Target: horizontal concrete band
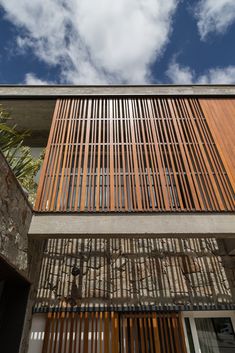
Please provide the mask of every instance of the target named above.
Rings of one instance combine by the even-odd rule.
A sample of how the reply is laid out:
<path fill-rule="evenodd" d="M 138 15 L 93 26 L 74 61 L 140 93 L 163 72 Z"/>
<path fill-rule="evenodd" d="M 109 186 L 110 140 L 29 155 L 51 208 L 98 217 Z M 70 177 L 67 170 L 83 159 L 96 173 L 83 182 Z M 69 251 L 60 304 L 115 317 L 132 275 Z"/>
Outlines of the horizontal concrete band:
<path fill-rule="evenodd" d="M 107 215 L 93 214 L 37 214 L 33 216 L 29 232 L 29 236 L 35 238 L 54 238 L 77 237 L 88 237 L 127 236 L 143 236 L 174 237 L 202 237 L 235 238 L 235 214 L 176 214 L 146 214 L 131 215 L 109 214 Z"/>
<path fill-rule="evenodd" d="M 144 85 L 137 86 L 137 85 L 130 86 L 126 85 L 122 86 L 64 86 L 57 86 L 7 86 L 2 85 L 0 88 L 0 98 L 8 97 L 6 98 L 44 97 L 77 96 L 117 96 L 125 95 L 136 96 L 140 95 L 179 96 L 235 96 L 235 85 L 148 85 L 144 86 Z"/>

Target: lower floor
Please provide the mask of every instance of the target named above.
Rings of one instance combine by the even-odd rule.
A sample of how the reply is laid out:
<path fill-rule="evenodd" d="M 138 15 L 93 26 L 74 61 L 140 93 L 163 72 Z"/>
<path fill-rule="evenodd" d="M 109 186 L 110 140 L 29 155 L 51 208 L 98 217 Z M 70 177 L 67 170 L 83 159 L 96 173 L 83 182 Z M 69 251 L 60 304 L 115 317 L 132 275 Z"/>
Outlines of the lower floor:
<path fill-rule="evenodd" d="M 223 240 L 212 238 L 177 238 L 135 237 L 129 238 L 114 236 L 103 238 L 76 238 L 48 239 L 39 246 L 41 255 L 37 265 L 31 269 L 34 276 L 34 284 L 26 283 L 14 271 L 14 275 L 0 262 L 0 351 L 7 353 L 147 353 L 235 353 L 235 256 L 229 254 Z"/>
<path fill-rule="evenodd" d="M 185 311 L 181 312 L 159 311 L 93 311 L 62 312 L 58 311 L 41 314 L 34 314 L 33 319 L 28 353 L 131 353 L 235 353 L 235 311 L 229 310 L 224 311 L 220 310 L 214 311 Z"/>
<path fill-rule="evenodd" d="M 223 241 L 213 238 L 160 238 L 143 236 L 127 237 L 114 237 L 48 239 L 45 245 L 35 301 L 30 341 L 28 353 L 235 353 L 234 261 L 234 257 L 228 255 Z"/>

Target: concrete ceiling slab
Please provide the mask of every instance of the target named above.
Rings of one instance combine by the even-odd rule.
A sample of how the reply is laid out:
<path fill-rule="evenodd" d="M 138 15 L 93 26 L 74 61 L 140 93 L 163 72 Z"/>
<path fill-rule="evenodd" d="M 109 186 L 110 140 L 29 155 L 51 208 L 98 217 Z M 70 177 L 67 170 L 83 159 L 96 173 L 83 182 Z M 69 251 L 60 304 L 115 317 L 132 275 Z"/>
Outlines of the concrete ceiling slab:
<path fill-rule="evenodd" d="M 0 105 L 10 113 L 10 117 L 9 124 L 13 125 L 17 125 L 17 129 L 20 131 L 26 130 L 30 130 L 31 133 L 29 137 L 26 138 L 25 143 L 30 146 L 35 147 L 42 147 L 46 146 L 50 128 L 52 117 L 53 112 L 56 100 L 54 99 L 9 99 L 1 100 L 0 98 Z"/>

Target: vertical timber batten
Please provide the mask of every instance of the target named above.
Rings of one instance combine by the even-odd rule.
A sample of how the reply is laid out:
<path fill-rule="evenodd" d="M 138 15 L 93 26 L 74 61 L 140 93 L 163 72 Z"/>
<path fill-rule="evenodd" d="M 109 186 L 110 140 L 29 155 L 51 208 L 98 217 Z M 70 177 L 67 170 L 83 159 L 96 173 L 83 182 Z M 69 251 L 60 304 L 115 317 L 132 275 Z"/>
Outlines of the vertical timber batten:
<path fill-rule="evenodd" d="M 220 103 L 205 99 L 187 98 L 124 98 L 103 98 L 59 99 L 56 104 L 44 162 L 41 174 L 35 209 L 41 212 L 129 212 L 142 211 L 146 212 L 169 211 L 234 211 L 234 172 L 229 157 L 224 157 L 224 147 L 220 147 L 221 142 L 214 131 L 214 114 L 222 116 L 223 110 Z M 231 119 L 231 131 L 234 125 L 232 117 L 235 111 L 235 105 L 230 104 L 226 109 L 226 114 L 220 119 L 228 124 Z M 216 113 L 215 107 L 221 108 Z M 228 115 L 230 120 L 226 121 Z"/>
<path fill-rule="evenodd" d="M 141 313 L 93 312 L 68 313 L 49 313 L 47 318 L 46 329 L 42 353 L 58 353 L 75 352 L 86 353 L 90 352 L 109 353 L 135 353 L 139 352 L 162 353 L 187 353 L 184 334 L 182 326 L 181 317 L 179 313 Z"/>

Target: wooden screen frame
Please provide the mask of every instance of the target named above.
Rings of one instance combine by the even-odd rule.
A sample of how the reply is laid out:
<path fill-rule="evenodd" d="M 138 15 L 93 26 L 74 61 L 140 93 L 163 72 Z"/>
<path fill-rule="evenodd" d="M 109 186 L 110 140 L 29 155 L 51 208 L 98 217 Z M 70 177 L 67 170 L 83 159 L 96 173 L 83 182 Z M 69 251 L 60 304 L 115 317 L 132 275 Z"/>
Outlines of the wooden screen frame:
<path fill-rule="evenodd" d="M 42 353 L 70 353 L 74 352 L 87 353 L 162 353 L 187 353 L 181 313 L 153 312 L 106 312 L 80 312 L 71 313 L 67 312 L 49 313 L 47 318 Z"/>
<path fill-rule="evenodd" d="M 35 208 L 38 212 L 145 212 L 188 211 L 235 211 L 234 190 L 198 99 L 192 98 L 146 98 L 105 98 L 57 99 L 49 139 L 40 179 Z"/>

